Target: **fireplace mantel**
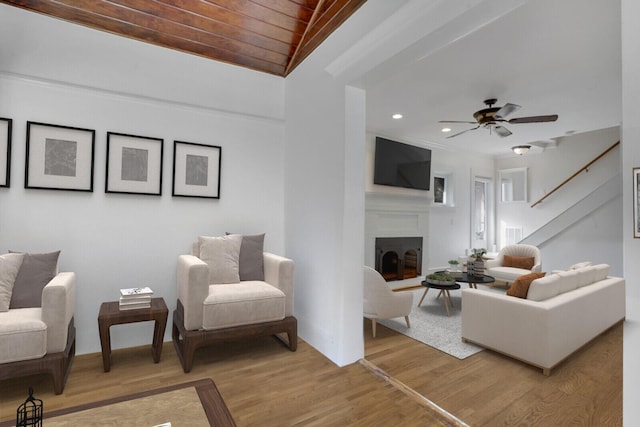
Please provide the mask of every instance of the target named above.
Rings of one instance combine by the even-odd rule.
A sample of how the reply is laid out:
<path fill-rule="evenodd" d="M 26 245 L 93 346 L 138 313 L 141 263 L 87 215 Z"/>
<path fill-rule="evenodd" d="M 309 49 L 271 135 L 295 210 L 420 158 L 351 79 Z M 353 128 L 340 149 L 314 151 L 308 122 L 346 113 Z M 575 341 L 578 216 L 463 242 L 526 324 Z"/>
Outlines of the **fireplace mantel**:
<path fill-rule="evenodd" d="M 419 236 L 423 238 L 422 263 L 424 273 L 424 266 L 428 266 L 428 246 L 430 197 L 426 195 L 417 196 L 400 194 L 374 193 L 367 193 L 365 199 L 365 264 L 375 269 L 375 239 L 381 237 L 412 237 Z M 389 282 L 390 287 L 396 287 L 395 282 L 400 286 L 402 281 Z"/>

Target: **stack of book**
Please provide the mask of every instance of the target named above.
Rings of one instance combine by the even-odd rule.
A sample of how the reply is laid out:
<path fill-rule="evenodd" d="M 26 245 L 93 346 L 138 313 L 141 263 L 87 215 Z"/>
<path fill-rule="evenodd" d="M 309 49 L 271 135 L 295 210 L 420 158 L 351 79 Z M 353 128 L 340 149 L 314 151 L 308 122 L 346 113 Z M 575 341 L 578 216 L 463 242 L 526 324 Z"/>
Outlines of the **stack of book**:
<path fill-rule="evenodd" d="M 129 310 L 147 308 L 151 308 L 151 299 L 153 295 L 153 291 L 148 287 L 136 288 L 120 289 L 119 310 Z"/>

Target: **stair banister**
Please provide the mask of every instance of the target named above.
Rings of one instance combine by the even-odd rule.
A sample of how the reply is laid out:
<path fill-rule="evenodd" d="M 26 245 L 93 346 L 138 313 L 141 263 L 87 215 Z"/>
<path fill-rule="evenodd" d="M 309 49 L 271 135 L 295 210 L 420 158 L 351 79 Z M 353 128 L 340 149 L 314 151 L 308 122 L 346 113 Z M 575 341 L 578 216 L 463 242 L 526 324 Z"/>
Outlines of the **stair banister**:
<path fill-rule="evenodd" d="M 588 169 L 591 165 L 604 156 L 620 144 L 620 141 L 618 141 L 615 143 L 580 169 L 540 199 L 531 205 L 531 208 L 533 208 L 559 189 L 583 171 Z"/>

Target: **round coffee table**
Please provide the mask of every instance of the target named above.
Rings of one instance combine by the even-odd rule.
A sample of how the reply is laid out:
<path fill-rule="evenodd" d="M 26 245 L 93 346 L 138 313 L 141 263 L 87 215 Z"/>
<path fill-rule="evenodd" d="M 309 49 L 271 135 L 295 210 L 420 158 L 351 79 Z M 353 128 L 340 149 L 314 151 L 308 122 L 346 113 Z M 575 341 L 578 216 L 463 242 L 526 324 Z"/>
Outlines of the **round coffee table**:
<path fill-rule="evenodd" d="M 424 293 L 418 305 L 420 307 L 430 288 L 441 290 L 436 299 L 442 295 L 448 317 L 450 314 L 449 305 L 454 306 L 450 296 L 450 290 L 460 289 L 461 287 L 458 283 L 454 282 L 450 282 L 450 284 L 442 284 L 432 283 L 427 280 L 425 280 L 420 283 L 426 288 Z"/>
<path fill-rule="evenodd" d="M 465 272 L 463 273 L 458 273 L 459 275 L 454 277 L 456 282 L 463 283 L 468 283 L 469 287 L 472 288 L 477 289 L 477 284 L 489 284 L 495 282 L 495 278 L 491 276 L 486 275 L 478 276 L 470 276 Z"/>

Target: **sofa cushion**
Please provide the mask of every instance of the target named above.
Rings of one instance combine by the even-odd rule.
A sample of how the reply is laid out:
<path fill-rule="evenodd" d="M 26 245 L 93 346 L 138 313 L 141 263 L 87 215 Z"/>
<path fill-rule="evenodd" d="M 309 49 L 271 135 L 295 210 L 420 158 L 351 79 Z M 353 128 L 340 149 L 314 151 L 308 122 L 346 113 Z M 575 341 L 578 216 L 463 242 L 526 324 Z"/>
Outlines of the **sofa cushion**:
<path fill-rule="evenodd" d="M 532 272 L 529 270 L 512 267 L 504 267 L 500 266 L 486 269 L 485 274 L 495 277 L 508 282 L 513 282 L 519 277 L 526 274 Z"/>
<path fill-rule="evenodd" d="M 584 267 L 590 266 L 593 264 L 589 261 L 584 261 L 586 262 L 581 262 L 571 265 L 568 270 L 575 270 Z"/>
<path fill-rule="evenodd" d="M 594 281 L 596 271 L 593 266 L 588 266 L 586 267 L 582 267 L 575 270 L 578 274 L 578 287 L 586 286 L 592 284 Z"/>
<path fill-rule="evenodd" d="M 16 277 L 11 298 L 10 309 L 23 308 L 40 307 L 42 298 L 42 289 L 57 275 L 57 264 L 60 251 L 56 251 L 49 253 L 41 253 L 37 254 L 25 253 L 20 268 Z"/>
<path fill-rule="evenodd" d="M 209 283 L 214 284 L 219 284 L 236 283 L 240 282 L 239 275 L 239 255 L 242 239 L 241 235 L 230 235 L 218 237 L 207 237 L 203 236 L 199 237 L 200 247 L 200 259 L 207 263 L 210 272 L 209 279 Z"/>
<path fill-rule="evenodd" d="M 517 278 L 512 284 L 507 291 L 507 295 L 508 295 L 520 298 L 527 298 L 527 294 L 531 283 L 537 279 L 545 276 L 544 271 L 539 273 L 531 273 L 523 275 Z"/>
<path fill-rule="evenodd" d="M 256 280 L 260 281 L 264 281 L 263 250 L 265 234 L 260 234 L 258 235 L 241 235 L 242 240 L 239 257 L 239 275 L 240 281 Z M 233 233 L 227 233 L 228 235 Z"/>
<path fill-rule="evenodd" d="M 45 323 L 41 319 L 41 308 L 23 308 L 21 309 L 14 309 L 0 313 L 0 364 L 23 360 L 36 359 L 42 357 L 46 354 L 47 342 L 47 328 Z"/>
<path fill-rule="evenodd" d="M 574 270 L 568 271 L 560 271 L 557 273 L 561 278 L 559 286 L 559 294 L 566 293 L 564 292 L 569 292 L 578 288 L 579 278 L 578 272 Z"/>
<path fill-rule="evenodd" d="M 534 257 L 524 257 L 520 256 L 504 255 L 502 265 L 504 267 L 511 267 L 529 270 L 533 268 L 535 260 Z"/>
<path fill-rule="evenodd" d="M 203 313 L 203 329 L 209 330 L 280 320 L 285 317 L 285 294 L 277 288 L 261 281 L 245 281 L 237 284 L 213 285 L 209 286 L 209 294 L 204 302 Z"/>
<path fill-rule="evenodd" d="M 610 266 L 607 264 L 600 264 L 593 266 L 595 272 L 593 281 L 595 282 L 603 280 L 607 278 L 609 274 Z"/>
<path fill-rule="evenodd" d="M 11 253 L 0 256 L 0 312 L 4 312 L 9 310 L 10 302 L 13 289 L 16 277 L 23 259 L 23 254 L 15 253 Z"/>
<path fill-rule="evenodd" d="M 559 294 L 560 284 L 562 279 L 559 274 L 551 274 L 544 277 L 534 280 L 531 284 L 528 291 L 527 299 L 535 301 L 543 301 L 553 297 Z"/>

